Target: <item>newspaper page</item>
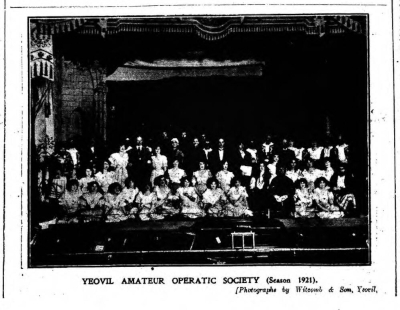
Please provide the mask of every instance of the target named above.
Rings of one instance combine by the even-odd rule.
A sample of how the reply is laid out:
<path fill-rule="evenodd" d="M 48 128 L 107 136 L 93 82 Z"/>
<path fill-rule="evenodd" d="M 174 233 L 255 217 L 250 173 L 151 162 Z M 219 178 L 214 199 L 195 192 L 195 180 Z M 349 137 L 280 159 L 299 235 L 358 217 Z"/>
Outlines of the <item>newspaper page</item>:
<path fill-rule="evenodd" d="M 35 308 L 196 308 L 250 308 L 398 309 L 397 225 L 396 196 L 396 115 L 396 87 L 399 83 L 399 2 L 394 0 L 266 1 L 46 1 L 4 0 L 1 54 L 5 69 L 0 78 L 2 102 L 2 159 L 1 284 L 1 309 L 18 309 L 27 304 Z"/>

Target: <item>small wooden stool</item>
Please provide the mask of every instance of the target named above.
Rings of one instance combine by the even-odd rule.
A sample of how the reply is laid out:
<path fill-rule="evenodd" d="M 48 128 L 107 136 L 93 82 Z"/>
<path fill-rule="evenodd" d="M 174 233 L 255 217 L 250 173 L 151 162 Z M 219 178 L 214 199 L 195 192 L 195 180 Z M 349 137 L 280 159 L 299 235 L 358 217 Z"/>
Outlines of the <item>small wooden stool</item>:
<path fill-rule="evenodd" d="M 235 237 L 242 237 L 242 249 L 246 248 L 245 247 L 245 239 L 244 241 L 245 236 L 249 236 L 252 237 L 252 248 L 255 248 L 255 233 L 253 232 L 233 232 L 231 233 L 232 239 L 232 249 L 236 248 L 235 247 L 235 240 L 234 242 Z"/>

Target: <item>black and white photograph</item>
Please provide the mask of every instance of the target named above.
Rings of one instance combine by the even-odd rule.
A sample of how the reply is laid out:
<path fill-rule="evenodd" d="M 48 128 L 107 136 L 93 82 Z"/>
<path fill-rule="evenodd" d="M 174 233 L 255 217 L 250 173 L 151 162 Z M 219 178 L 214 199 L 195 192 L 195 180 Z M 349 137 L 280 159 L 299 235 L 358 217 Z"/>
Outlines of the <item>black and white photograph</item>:
<path fill-rule="evenodd" d="M 30 17 L 28 21 L 30 129 L 28 267 L 110 266 L 281 265 L 370 265 L 370 190 L 369 20 L 367 14 L 294 15 L 168 16 Z"/>

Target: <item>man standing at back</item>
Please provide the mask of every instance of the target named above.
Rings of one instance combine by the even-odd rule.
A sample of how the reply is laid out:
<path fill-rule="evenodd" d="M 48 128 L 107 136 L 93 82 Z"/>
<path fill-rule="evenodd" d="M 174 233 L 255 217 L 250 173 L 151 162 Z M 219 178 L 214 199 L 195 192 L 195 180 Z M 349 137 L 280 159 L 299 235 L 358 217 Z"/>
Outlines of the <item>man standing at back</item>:
<path fill-rule="evenodd" d="M 149 178 L 148 173 L 149 175 L 149 169 L 151 162 L 150 160 L 151 156 L 149 148 L 143 145 L 143 140 L 141 136 L 136 137 L 136 143 L 134 147 L 129 151 L 129 156 L 128 173 L 130 178 L 134 179 L 139 187 L 143 186 Z"/>

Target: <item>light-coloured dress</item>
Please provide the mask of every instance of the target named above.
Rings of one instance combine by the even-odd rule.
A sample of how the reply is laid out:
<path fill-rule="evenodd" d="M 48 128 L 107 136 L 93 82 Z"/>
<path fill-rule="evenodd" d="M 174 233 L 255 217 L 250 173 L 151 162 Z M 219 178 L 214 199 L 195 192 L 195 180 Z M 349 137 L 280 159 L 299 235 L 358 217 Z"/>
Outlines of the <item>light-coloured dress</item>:
<path fill-rule="evenodd" d="M 155 207 L 157 199 L 156 194 L 152 192 L 148 194 L 140 192 L 137 196 L 136 201 L 138 203 L 139 209 L 139 217 L 142 221 L 155 220 L 160 220 L 164 218 L 164 216 L 160 214 L 157 214 L 156 211 Z"/>
<path fill-rule="evenodd" d="M 234 174 L 232 172 L 228 171 L 220 170 L 216 175 L 216 177 L 220 184 L 220 188 L 223 189 L 226 193 L 229 191 L 232 179 L 234 178 Z"/>
<path fill-rule="evenodd" d="M 165 169 L 167 168 L 168 164 L 167 157 L 163 155 L 158 155 L 160 156 L 152 156 L 151 158 L 153 169 L 151 173 L 150 180 L 150 181 L 153 187 L 155 178 L 161 175 L 164 175 Z"/>
<path fill-rule="evenodd" d="M 193 178 L 192 182 L 195 186 L 197 194 L 200 196 L 207 190 L 207 182 L 212 176 L 211 172 L 207 169 L 208 170 L 199 170 L 193 173 Z"/>
<path fill-rule="evenodd" d="M 224 206 L 226 205 L 227 201 L 226 197 L 222 189 L 218 188 L 214 189 L 216 190 L 208 189 L 203 193 L 203 197 L 202 202 L 207 210 L 207 212 L 210 216 L 215 217 L 220 217 L 224 216 Z"/>
<path fill-rule="evenodd" d="M 73 192 L 67 190 L 59 201 L 60 201 L 60 207 L 61 205 L 65 214 L 65 221 L 69 223 L 73 222 L 74 223 L 78 222 L 77 210 L 78 212 L 80 205 L 79 207 L 80 198 L 82 195 L 81 189 L 80 191 L 79 187 L 77 190 Z"/>
<path fill-rule="evenodd" d="M 181 179 L 186 176 L 186 174 L 184 170 L 179 168 L 172 168 L 168 170 L 168 174 L 171 181 L 171 182 L 176 183 L 180 183 Z"/>
<path fill-rule="evenodd" d="M 104 198 L 102 194 L 98 192 L 92 193 L 89 192 L 82 195 L 79 203 L 83 211 L 81 212 L 81 216 L 82 216 L 85 222 L 94 221 L 100 221 L 104 213 Z"/>
<path fill-rule="evenodd" d="M 250 216 L 254 215 L 253 214 L 251 210 L 249 210 L 247 201 L 248 195 L 246 190 L 244 186 L 240 186 L 238 187 L 234 187 L 230 188 L 227 195 L 229 199 L 230 203 L 227 204 L 226 207 L 225 215 L 231 217 L 239 217 L 243 215 Z"/>
<path fill-rule="evenodd" d="M 332 176 L 334 173 L 334 172 L 333 168 L 330 167 L 326 169 L 321 171 L 321 176 L 325 177 L 328 181 L 330 181 Z"/>
<path fill-rule="evenodd" d="M 135 204 L 136 202 L 136 198 L 139 192 L 139 189 L 137 188 L 124 188 L 122 192 L 122 194 L 126 203 L 127 203 L 130 210 L 129 213 L 129 217 L 133 217 L 130 215 L 134 215 L 137 214 L 138 210 L 137 206 Z"/>
<path fill-rule="evenodd" d="M 129 159 L 129 157 L 127 153 L 114 153 L 110 156 L 109 161 L 110 161 L 112 166 L 115 167 L 115 177 L 116 181 L 122 185 L 123 185 L 125 180 L 128 176 L 127 167 Z"/>
<path fill-rule="evenodd" d="M 292 180 L 294 182 L 295 182 L 300 178 L 301 178 L 302 175 L 300 170 L 295 171 L 291 170 L 287 170 L 286 172 L 286 176 Z"/>
<path fill-rule="evenodd" d="M 348 161 L 346 154 L 346 153 L 348 146 L 347 144 L 342 144 L 344 145 L 337 145 L 336 147 L 338 155 L 338 158 L 341 163 L 347 163 Z"/>
<path fill-rule="evenodd" d="M 323 149 L 323 147 L 317 147 L 315 150 L 311 148 L 308 148 L 307 151 L 309 154 L 311 159 L 314 160 L 319 160 L 321 158 L 321 154 Z"/>
<path fill-rule="evenodd" d="M 106 192 L 107 194 L 109 185 L 115 182 L 117 182 L 116 178 L 115 173 L 114 171 L 105 171 L 96 173 L 95 178 L 96 182 L 97 181 L 105 194 Z"/>
<path fill-rule="evenodd" d="M 198 196 L 194 187 L 188 186 L 190 187 L 186 187 L 180 188 L 178 190 L 181 200 L 181 212 L 185 217 L 194 218 L 203 217 L 205 214 L 202 208 L 199 206 L 198 201 Z"/>
<path fill-rule="evenodd" d="M 305 189 L 297 189 L 296 188 L 294 197 L 295 203 L 295 213 L 294 215 L 296 218 L 301 217 L 310 218 L 315 217 L 315 210 L 311 208 L 313 201 L 313 196 L 311 192 L 310 192 L 308 188 L 303 188 Z"/>
<path fill-rule="evenodd" d="M 313 168 L 310 170 L 306 170 L 308 169 L 303 170 L 302 175 L 302 177 L 306 179 L 308 184 L 308 188 L 312 191 L 315 187 L 314 183 L 316 179 L 322 176 L 322 171 L 318 169 Z"/>
<path fill-rule="evenodd" d="M 332 192 L 327 189 L 323 189 L 317 188 L 314 190 L 313 199 L 317 202 L 315 203 L 323 205 L 326 209 L 327 207 L 328 211 L 323 210 L 317 213 L 317 216 L 321 218 L 340 218 L 344 216 L 344 212 L 340 211 L 339 207 L 333 205 L 334 200 L 334 196 Z"/>
<path fill-rule="evenodd" d="M 109 193 L 105 195 L 105 206 L 106 210 L 105 212 L 107 217 L 106 222 L 118 222 L 123 221 L 129 218 L 130 217 L 135 217 L 132 213 L 129 217 L 125 209 L 126 204 L 123 193 L 121 192 L 120 194 L 116 195 Z"/>

